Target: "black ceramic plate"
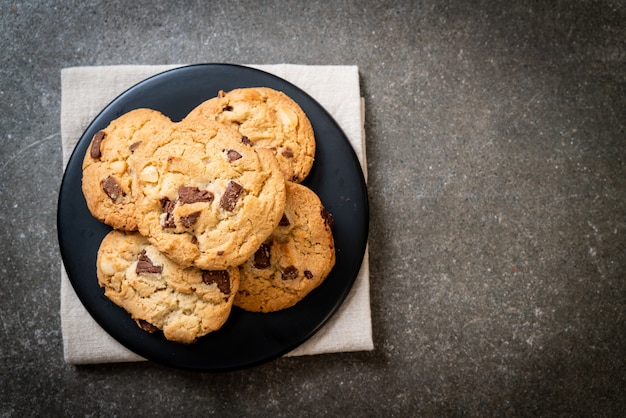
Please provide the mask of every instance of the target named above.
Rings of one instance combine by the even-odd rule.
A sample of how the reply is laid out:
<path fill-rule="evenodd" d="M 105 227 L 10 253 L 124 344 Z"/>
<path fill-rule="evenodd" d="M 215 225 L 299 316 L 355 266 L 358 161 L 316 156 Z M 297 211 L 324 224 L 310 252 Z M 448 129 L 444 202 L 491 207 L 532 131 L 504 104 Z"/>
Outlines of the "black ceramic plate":
<path fill-rule="evenodd" d="M 57 222 L 61 254 L 70 280 L 80 300 L 96 321 L 113 337 L 132 351 L 152 361 L 179 368 L 203 371 L 225 371 L 253 366 L 276 358 L 296 348 L 316 332 L 335 312 L 348 294 L 358 273 L 364 254 L 368 230 L 368 202 L 365 182 L 358 160 L 347 138 L 333 119 L 320 105 L 302 90 L 282 79 L 265 72 L 241 66 L 225 64 L 200 64 L 170 70 L 145 80 L 126 91 L 107 106 L 93 121 L 78 142 L 66 169 L 60 191 Z M 218 91 L 253 86 L 264 86 L 283 91 L 299 104 L 311 120 L 317 139 L 316 157 L 313 169 L 304 183 L 318 194 L 325 206 L 334 217 L 333 231 L 335 239 L 337 259 L 335 267 L 323 284 L 292 308 L 269 314 L 250 313 L 234 307 L 227 322 L 221 329 L 202 338 L 190 346 L 167 341 L 160 333 L 150 334 L 140 329 L 125 311 L 108 300 L 96 281 L 96 256 L 101 240 L 111 230 L 90 215 L 81 190 L 81 166 L 83 157 L 94 133 L 106 127 L 110 121 L 135 108 L 145 107 L 158 110 L 177 122 L 201 102 L 217 95 Z"/>

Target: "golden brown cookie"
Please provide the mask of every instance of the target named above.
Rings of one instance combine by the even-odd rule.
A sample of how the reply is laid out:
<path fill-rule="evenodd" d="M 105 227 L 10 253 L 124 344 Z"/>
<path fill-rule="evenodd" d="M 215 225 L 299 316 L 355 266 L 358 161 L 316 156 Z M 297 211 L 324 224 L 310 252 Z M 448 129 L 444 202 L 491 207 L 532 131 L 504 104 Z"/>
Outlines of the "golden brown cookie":
<path fill-rule="evenodd" d="M 205 271 L 195 268 L 182 268 L 167 258 L 138 233 L 127 233 L 114 230 L 104 237 L 98 252 L 97 263 L 97 275 L 100 286 L 104 288 L 105 296 L 128 312 L 142 329 L 151 332 L 162 330 L 166 339 L 183 343 L 192 343 L 198 338 L 220 328 L 226 321 L 230 313 L 235 293 L 239 283 L 239 274 L 236 267 L 220 271 Z"/>
<path fill-rule="evenodd" d="M 136 208 L 136 201 L 133 189 L 133 174 L 132 157 L 137 149 L 155 137 L 166 136 L 171 129 L 171 120 L 157 111 L 146 109 L 136 109 L 125 114 L 113 121 L 104 129 L 95 134 L 83 160 L 83 167 L 82 188 L 88 208 L 94 217 L 113 228 L 132 231 L 137 229 L 135 212 Z"/>
<path fill-rule="evenodd" d="M 162 252 L 182 266 L 194 266 L 204 269 L 219 270 L 240 264 L 251 256 L 278 224 L 283 212 L 285 201 L 285 182 L 273 154 L 268 150 L 251 146 L 236 129 L 216 122 L 206 121 L 201 123 L 179 122 L 168 137 L 151 141 L 138 151 L 135 160 L 137 187 L 141 195 L 138 213 L 138 229 Z"/>
<path fill-rule="evenodd" d="M 312 126 L 308 118 L 299 105 L 284 93 L 267 87 L 238 88 L 226 93 L 221 90 L 218 96 L 203 103 L 190 112 L 185 120 L 189 121 L 209 119 L 234 126 L 256 146 L 271 149 L 274 153 L 285 176 L 285 180 L 299 183 L 305 179 L 310 172 L 314 159 L 316 143 Z"/>
<path fill-rule="evenodd" d="M 293 306 L 323 282 L 335 265 L 335 251 L 332 230 L 332 216 L 326 211 L 319 198 L 313 191 L 303 185 L 287 182 L 287 199 L 284 214 L 279 225 L 272 234 L 250 259 L 240 266 L 240 286 L 234 301 L 234 305 L 249 311 L 260 312 L 272 312 Z"/>

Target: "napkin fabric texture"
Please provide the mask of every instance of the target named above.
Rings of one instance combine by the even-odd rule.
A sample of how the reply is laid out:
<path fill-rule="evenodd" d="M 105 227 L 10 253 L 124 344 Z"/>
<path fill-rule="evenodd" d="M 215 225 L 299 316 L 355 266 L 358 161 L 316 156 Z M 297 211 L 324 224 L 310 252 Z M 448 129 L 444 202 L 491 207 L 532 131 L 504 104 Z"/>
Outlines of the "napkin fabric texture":
<path fill-rule="evenodd" d="M 127 89 L 150 76 L 179 66 L 175 65 L 159 65 L 137 66 L 117 66 L 77 67 L 62 69 L 61 74 L 62 93 L 61 114 L 61 131 L 64 168 L 78 140 L 90 123 L 106 105 Z M 280 64 L 276 65 L 254 65 L 250 66 L 276 75 L 296 85 L 317 100 L 335 119 L 350 141 L 360 161 L 364 173 L 366 173 L 366 161 L 363 122 L 363 102 L 360 95 L 358 68 L 354 66 L 315 66 Z M 61 290 L 61 316 L 64 356 L 65 361 L 70 364 L 81 364 L 141 361 L 145 359 L 122 346 L 98 325 L 87 312 L 74 291 L 65 270 L 62 265 Z M 352 289 L 344 303 L 324 327 L 311 338 L 286 356 L 306 355 L 337 352 L 365 351 L 373 349 L 369 292 L 369 273 L 368 256 L 366 251 L 362 266 Z"/>

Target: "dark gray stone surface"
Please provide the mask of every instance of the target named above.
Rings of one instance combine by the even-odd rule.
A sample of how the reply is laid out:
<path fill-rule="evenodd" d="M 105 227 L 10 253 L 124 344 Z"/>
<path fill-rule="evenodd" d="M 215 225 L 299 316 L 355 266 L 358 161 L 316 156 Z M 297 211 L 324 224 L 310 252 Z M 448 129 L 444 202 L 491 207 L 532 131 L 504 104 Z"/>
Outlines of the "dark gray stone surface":
<path fill-rule="evenodd" d="M 278 2 L 230 1 L 210 2 L 80 1 L 0 2 L 0 231 L 0 323 L 0 416 L 125 416 L 129 415 L 310 416 L 533 416 L 624 416 L 626 407 L 626 4 L 622 1 L 522 1 Z M 281 359 L 252 369 L 222 374 L 195 374 L 149 364 L 70 366 L 63 362 L 59 312 L 60 259 L 56 237 L 56 201 L 61 178 L 60 113 L 60 68 L 79 65 L 192 63 L 196 62 L 358 64 L 365 98 L 371 220 L 371 285 L 375 351 Z"/>

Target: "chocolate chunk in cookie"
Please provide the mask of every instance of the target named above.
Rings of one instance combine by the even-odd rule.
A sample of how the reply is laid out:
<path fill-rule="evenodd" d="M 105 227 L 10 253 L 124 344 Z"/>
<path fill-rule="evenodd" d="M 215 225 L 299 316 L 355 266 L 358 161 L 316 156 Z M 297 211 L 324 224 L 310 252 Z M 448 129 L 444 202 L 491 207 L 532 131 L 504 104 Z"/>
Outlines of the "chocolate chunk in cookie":
<path fill-rule="evenodd" d="M 189 228 L 193 226 L 197 221 L 200 215 L 200 211 L 197 211 L 185 216 L 181 216 L 180 219 L 181 223 L 184 227 Z"/>
<path fill-rule="evenodd" d="M 226 270 L 215 271 L 214 269 L 209 271 L 203 271 L 203 275 L 202 278 L 204 283 L 208 285 L 215 283 L 222 293 L 229 295 L 231 291 L 231 285 L 229 272 Z"/>
<path fill-rule="evenodd" d="M 213 201 L 214 197 L 213 193 L 207 190 L 201 190 L 197 187 L 189 187 L 183 186 L 178 189 L 178 200 L 180 204 L 190 204 L 198 202 L 209 202 Z"/>
<path fill-rule="evenodd" d="M 294 266 L 293 265 L 285 268 L 286 269 L 282 272 L 281 277 L 284 280 L 294 280 L 298 275 L 298 269 Z"/>
<path fill-rule="evenodd" d="M 229 211 L 233 211 L 244 189 L 241 185 L 233 181 L 230 181 L 220 201 L 220 206 L 225 210 Z"/>
<path fill-rule="evenodd" d="M 242 158 L 242 155 L 238 152 L 235 150 L 227 150 L 227 157 L 229 162 L 232 162 Z"/>
<path fill-rule="evenodd" d="M 101 157 L 101 148 L 100 150 L 102 140 L 105 138 L 105 132 L 103 131 L 98 131 L 94 136 L 92 140 L 92 143 L 90 149 L 90 154 L 92 158 L 97 159 Z"/>
<path fill-rule="evenodd" d="M 136 274 L 149 273 L 162 273 L 162 266 L 155 266 L 150 258 L 146 254 L 145 250 L 140 253 L 138 257 L 138 261 L 136 267 Z"/>
<path fill-rule="evenodd" d="M 125 194 L 118 181 L 112 176 L 108 176 L 101 184 L 102 189 L 106 194 L 113 202 L 117 202 L 119 198 L 125 195 Z"/>
<path fill-rule="evenodd" d="M 263 243 L 260 247 L 255 253 L 253 263 L 254 267 L 258 269 L 264 269 L 270 267 L 270 245 Z"/>
<path fill-rule="evenodd" d="M 173 212 L 175 207 L 175 202 L 165 198 L 161 199 L 161 203 L 162 213 L 164 214 L 162 222 L 162 228 L 175 228 L 176 226 Z"/>

